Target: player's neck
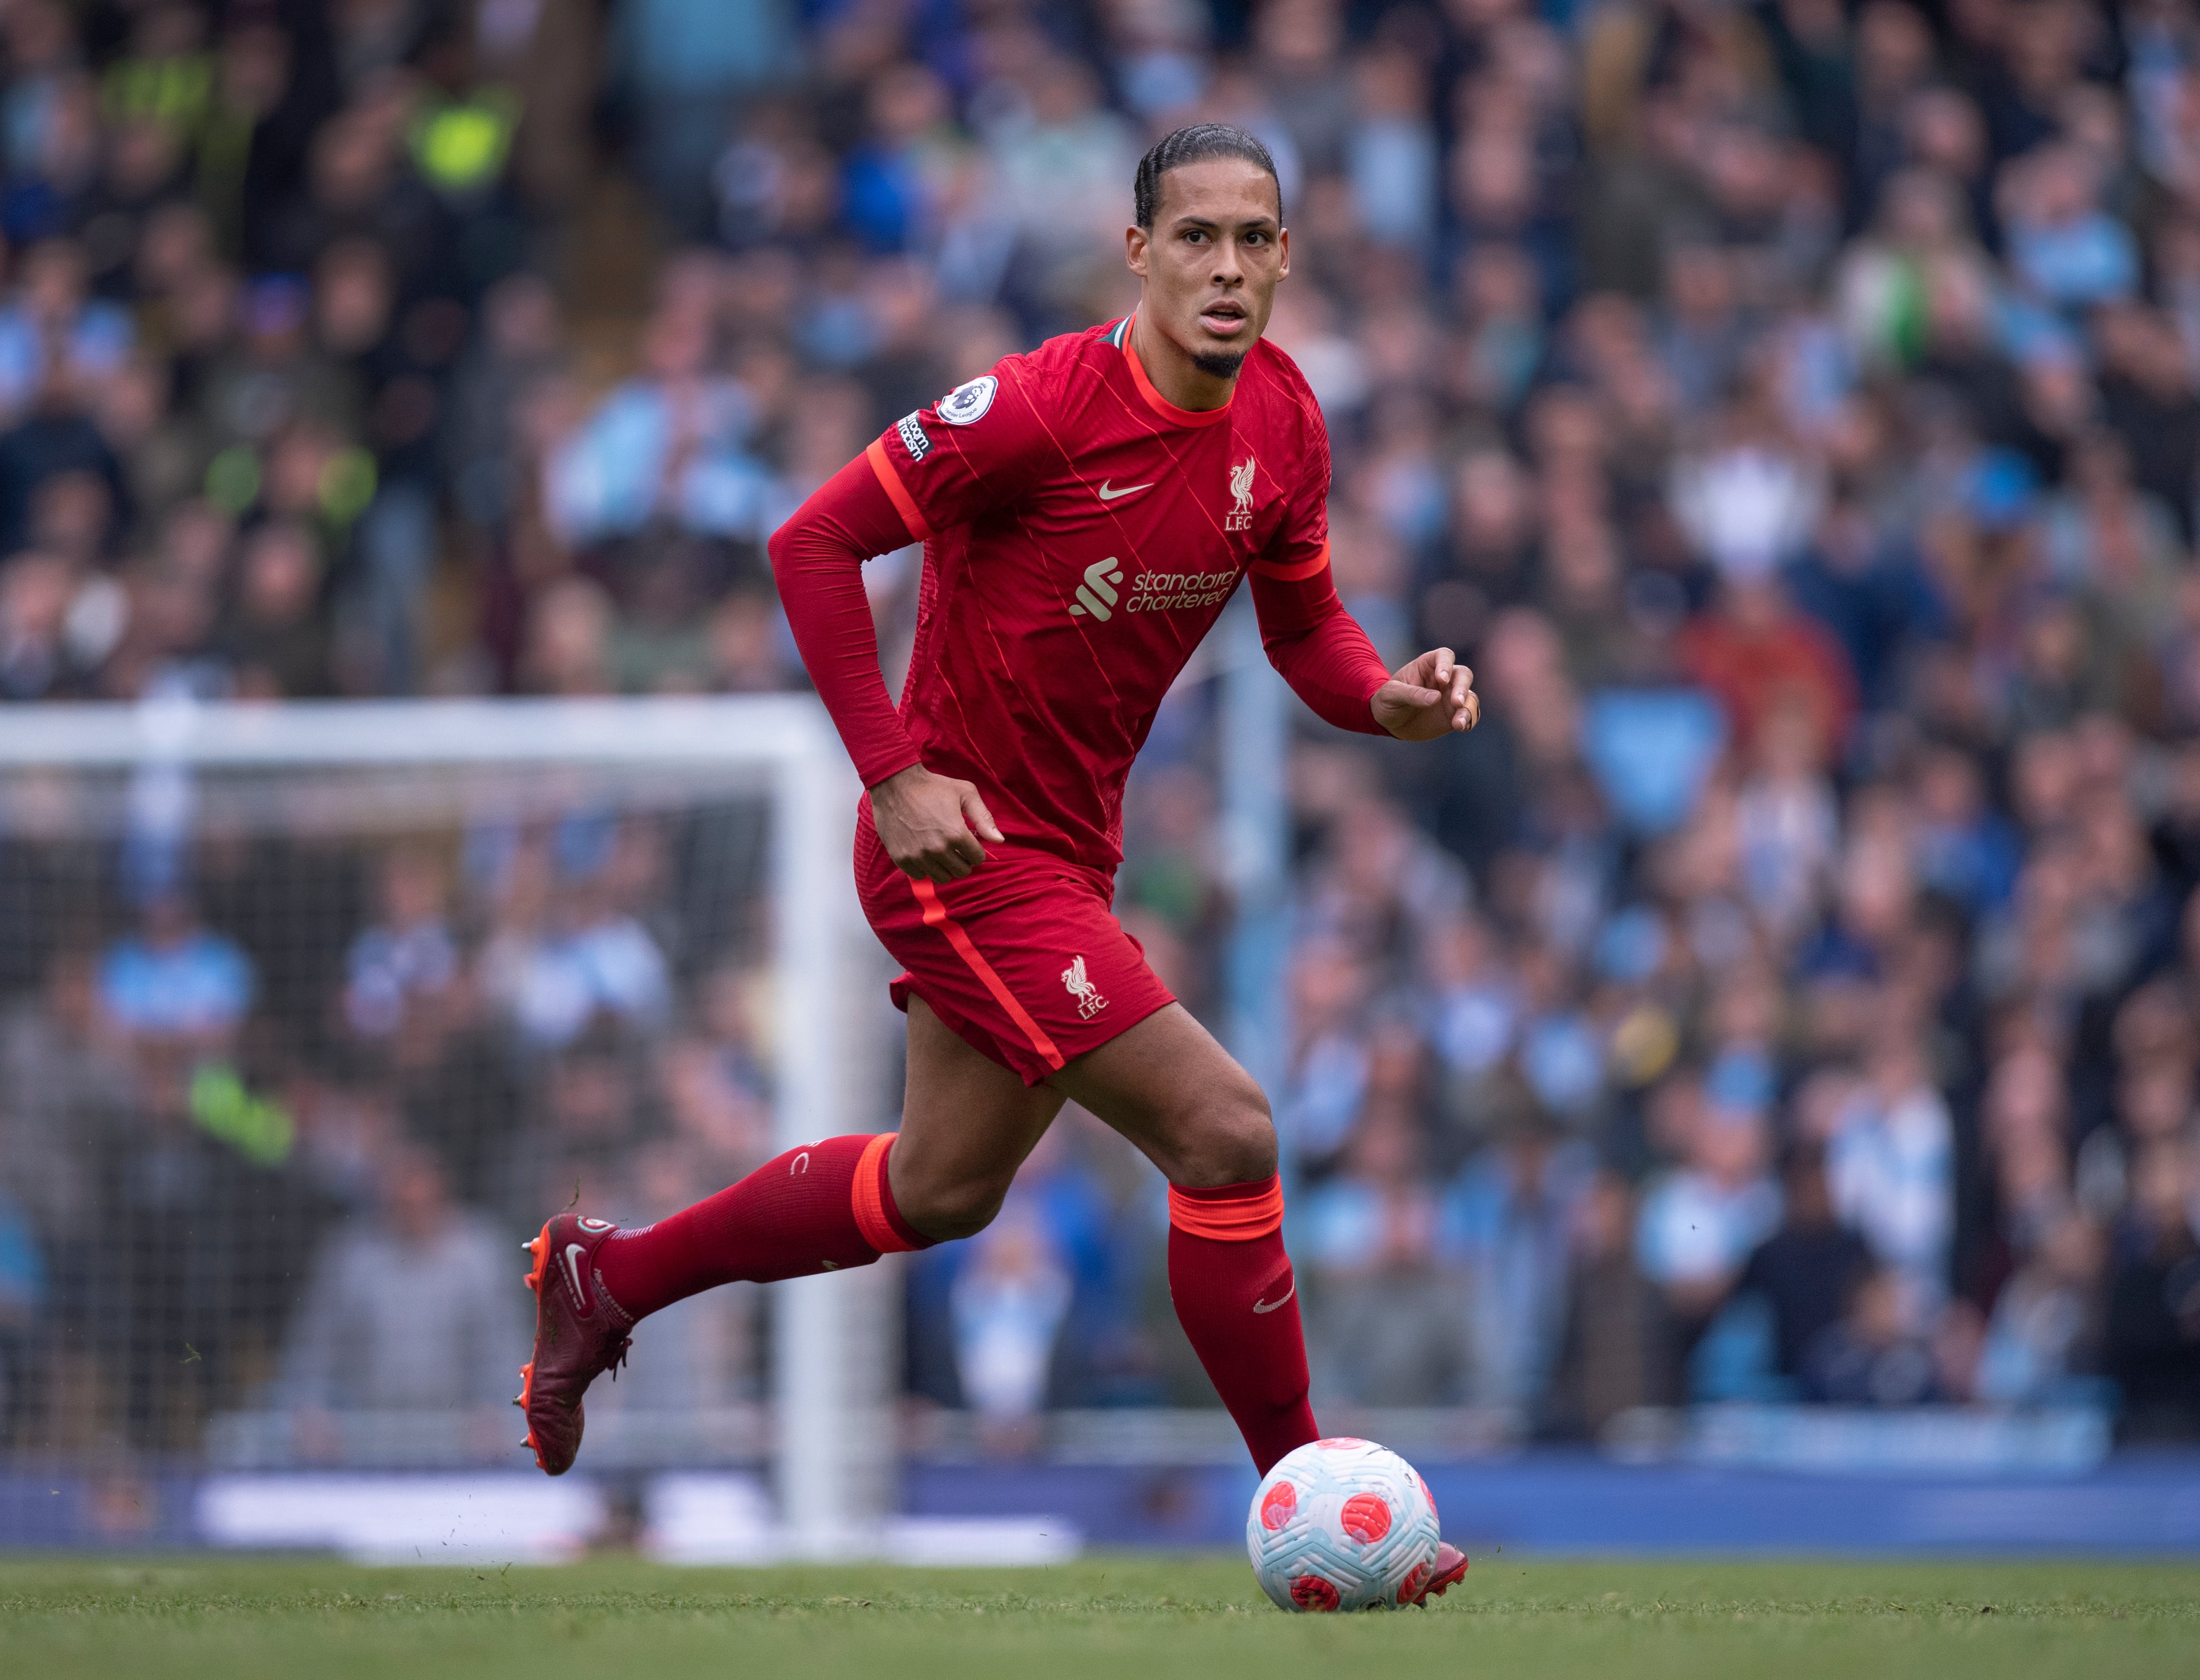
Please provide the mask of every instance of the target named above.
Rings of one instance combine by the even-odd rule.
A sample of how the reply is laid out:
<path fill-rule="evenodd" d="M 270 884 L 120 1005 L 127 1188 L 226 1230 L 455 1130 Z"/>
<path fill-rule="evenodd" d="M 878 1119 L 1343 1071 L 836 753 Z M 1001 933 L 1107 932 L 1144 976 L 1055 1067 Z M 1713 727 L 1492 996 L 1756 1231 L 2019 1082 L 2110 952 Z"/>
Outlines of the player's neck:
<path fill-rule="evenodd" d="M 1221 408 L 1231 401 L 1242 366 L 1226 375 L 1215 375 L 1201 369 L 1188 353 L 1149 322 L 1143 308 L 1134 315 L 1130 331 L 1130 344 L 1151 386 L 1161 397 L 1179 409 L 1199 413 Z"/>

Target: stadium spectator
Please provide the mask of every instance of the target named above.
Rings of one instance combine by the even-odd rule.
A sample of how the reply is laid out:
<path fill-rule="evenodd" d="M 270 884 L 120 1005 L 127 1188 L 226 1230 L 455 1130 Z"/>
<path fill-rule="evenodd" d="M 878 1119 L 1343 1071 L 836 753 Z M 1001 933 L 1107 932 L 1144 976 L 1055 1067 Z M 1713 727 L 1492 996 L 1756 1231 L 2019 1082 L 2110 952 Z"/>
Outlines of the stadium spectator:
<path fill-rule="evenodd" d="M 310 1452 L 339 1451 L 345 1412 L 411 1411 L 455 1414 L 474 1450 L 489 1456 L 504 1445 L 510 1391 L 524 1346 L 504 1242 L 484 1217 L 451 1202 L 443 1170 L 432 1153 L 401 1142 L 391 1145 L 382 1163 L 380 1205 L 371 1217 L 332 1236 L 317 1259 L 284 1353 L 279 1392 L 283 1404 L 296 1412 L 302 1445 Z"/>
<path fill-rule="evenodd" d="M 1846 1311 L 1816 1338 L 1803 1361 L 1803 1393 L 1810 1400 L 1844 1406 L 1896 1407 L 1928 1403 L 1944 1396 L 1931 1343 L 1907 1326 L 1914 1320 L 1904 1279 L 1890 1269 L 1866 1271 L 1852 1285 Z"/>
<path fill-rule="evenodd" d="M 1440 1206 L 1417 1161 L 1416 1129 L 1407 1116 L 1391 1111 L 1361 1122 L 1337 1171 L 1310 1196 L 1305 1220 L 1313 1343 L 1322 1360 L 1316 1392 L 1366 1405 L 1425 1405 L 1454 1402 L 1467 1395 L 1474 1357 L 1471 1308 L 1447 1282 L 1439 1246 Z M 1484 1280 L 1483 1291 L 1498 1297 L 1508 1279 Z M 1497 1400 L 1512 1399 L 1499 1377 Z"/>
<path fill-rule="evenodd" d="M 31 1414 L 37 1397 L 32 1386 L 39 1367 L 36 1357 L 48 1290 L 45 1262 L 27 1216 L 15 1201 L 0 1190 L 0 1448 L 15 1444 L 20 1425 Z"/>
<path fill-rule="evenodd" d="M 2134 1165 L 2127 1223 L 2116 1234 L 2117 1260 L 2108 1286 L 2105 1368 L 2122 1388 L 2130 1432 L 2144 1439 L 2190 1436 L 2195 1426 L 2200 1383 L 2200 1248 L 2193 1213 L 2196 1195 L 2195 1146 L 2189 1137 L 2154 1144 Z"/>
<path fill-rule="evenodd" d="M 1568 1139 L 1531 1091 L 1522 1091 L 1505 1105 L 1492 1145 L 1470 1162 L 1445 1198 L 1446 1249 L 1466 1267 L 1470 1338 L 1473 1353 L 1470 1396 L 1477 1403 L 1530 1419 L 1551 1384 L 1566 1319 L 1566 1297 L 1583 1195 L 1593 1168 L 1593 1153 L 1577 1139 Z"/>
<path fill-rule="evenodd" d="M 216 1047 L 235 1033 L 255 999 L 256 980 L 252 962 L 233 941 L 200 923 L 190 900 L 178 892 L 155 894 L 143 910 L 139 932 L 123 937 L 108 948 L 100 961 L 98 986 L 101 1005 L 113 1024 L 131 1035 Z"/>
<path fill-rule="evenodd" d="M 1645 1195 L 1637 1226 L 1637 1257 L 1644 1274 L 1662 1288 L 1676 1321 L 1701 1326 L 1721 1304 L 1758 1245 L 1776 1228 L 1781 1215 L 1781 1193 L 1765 1173 L 1768 1139 L 1764 1115 L 1751 1108 L 1726 1106 L 1708 1099 L 1692 1103 L 1680 1121 L 1681 1165 L 1653 1183 Z"/>
<path fill-rule="evenodd" d="M 2012 1277 L 1997 1297 L 1973 1379 L 1973 1393 L 1981 1402 L 2004 1406 L 2049 1405 L 2090 1397 L 2093 1391 L 2086 1374 L 2098 1365 L 2100 1318 L 2098 1302 L 2103 1248 L 2098 1233 L 2081 1217 L 2071 1215 L 2043 1236 L 2034 1258 Z"/>
<path fill-rule="evenodd" d="M 1944 1100 L 1930 1084 L 1921 1053 L 1900 1033 L 1891 1033 L 1865 1073 L 1832 1115 L 1826 1149 L 1826 1175 L 1834 1206 L 1844 1222 L 1864 1235 L 1875 1261 L 1905 1280 L 1912 1324 L 1928 1324 L 1947 1294 L 1954 1203 L 1951 1125 Z"/>
<path fill-rule="evenodd" d="M 385 1038 L 403 1029 L 409 1018 L 444 1008 L 459 973 L 459 954 L 448 924 L 443 872 L 436 858 L 418 850 L 394 851 L 383 863 L 379 886 L 381 919 L 356 935 L 347 955 L 343 1014 L 350 1030 L 367 1039 Z"/>
<path fill-rule="evenodd" d="M 971 1242 L 972 1253 L 956 1275 L 950 1294 L 957 1375 L 965 1401 L 980 1417 L 990 1444 L 997 1450 L 1012 1451 L 1035 1444 L 1037 1416 L 1044 1403 L 1055 1344 L 1069 1308 L 1074 1285 L 1036 1209 L 1012 1199 L 992 1224 Z"/>
<path fill-rule="evenodd" d="M 1615 1174 L 1600 1174 L 1583 1194 L 1566 1297 L 1566 1322 L 1542 1418 L 1543 1425 L 1554 1436 L 1603 1437 L 1615 1422 L 1649 1408 L 1669 1408 L 1682 1397 L 1675 1339 L 1661 1294 L 1644 1278 L 1634 1256 L 1635 1206 L 1628 1185 Z"/>
<path fill-rule="evenodd" d="M 481 990 L 530 1044 L 553 1048 L 571 1043 L 600 1018 L 653 1027 L 663 1021 L 670 1004 L 669 977 L 663 953 L 650 932 L 622 905 L 613 866 L 621 843 L 599 822 L 583 817 L 561 828 L 553 848 L 527 843 L 518 852 L 504 908 L 512 920 L 484 947 L 479 960 Z"/>
<path fill-rule="evenodd" d="M 1822 1150 L 1813 1142 L 1795 1144 L 1783 1174 L 1784 1208 L 1781 1226 L 1751 1254 L 1734 1289 L 1737 1298 L 1761 1296 L 1771 1311 L 1773 1328 L 1773 1373 L 1791 1383 L 1802 1379 L 1807 1354 L 1840 1318 L 1872 1264 L 1870 1251 L 1861 1237 L 1837 1222 Z"/>

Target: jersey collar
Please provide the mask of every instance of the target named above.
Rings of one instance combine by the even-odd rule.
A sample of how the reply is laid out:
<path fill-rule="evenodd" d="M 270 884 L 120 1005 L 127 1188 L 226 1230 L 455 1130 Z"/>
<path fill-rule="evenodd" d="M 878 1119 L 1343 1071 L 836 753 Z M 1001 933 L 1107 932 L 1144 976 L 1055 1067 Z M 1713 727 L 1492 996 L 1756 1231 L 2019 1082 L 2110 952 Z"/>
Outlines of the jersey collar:
<path fill-rule="evenodd" d="M 1132 339 L 1135 314 L 1126 316 L 1106 337 L 1121 348 L 1135 386 L 1150 407 L 1168 423 L 1179 426 L 1201 427 L 1216 424 L 1227 418 L 1234 395 L 1220 407 L 1207 411 L 1185 410 L 1171 403 L 1159 394 L 1148 378 Z"/>

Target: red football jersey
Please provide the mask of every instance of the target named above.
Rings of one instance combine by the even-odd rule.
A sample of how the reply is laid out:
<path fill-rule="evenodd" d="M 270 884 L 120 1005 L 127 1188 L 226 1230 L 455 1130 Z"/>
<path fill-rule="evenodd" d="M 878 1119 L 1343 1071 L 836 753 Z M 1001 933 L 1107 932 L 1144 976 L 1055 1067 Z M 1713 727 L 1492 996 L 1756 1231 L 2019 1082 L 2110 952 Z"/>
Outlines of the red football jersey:
<path fill-rule="evenodd" d="M 1263 340 L 1249 353 L 1229 404 L 1208 412 L 1180 410 L 1156 392 L 1138 361 L 1128 318 L 1017 354 L 883 432 L 866 455 L 911 535 L 925 541 L 918 629 L 899 714 L 929 770 L 975 783 L 1008 839 L 1106 869 L 1120 862 L 1123 784 L 1164 695 L 1245 574 L 1304 589 L 1255 591 L 1265 635 L 1291 634 L 1338 610 L 1328 572 L 1326 507 L 1331 471 L 1325 429 L 1314 397 L 1290 358 Z M 1381 678 L 1371 651 L 1351 680 L 1371 694 Z"/>

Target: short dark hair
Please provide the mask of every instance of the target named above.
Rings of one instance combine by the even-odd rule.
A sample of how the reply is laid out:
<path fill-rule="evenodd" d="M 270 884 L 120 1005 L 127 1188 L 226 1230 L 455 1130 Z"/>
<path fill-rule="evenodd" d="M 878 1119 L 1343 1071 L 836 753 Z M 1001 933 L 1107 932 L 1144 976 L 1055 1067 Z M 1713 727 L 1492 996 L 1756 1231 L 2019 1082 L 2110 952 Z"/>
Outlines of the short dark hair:
<path fill-rule="evenodd" d="M 1202 123 L 1176 130 L 1156 143 L 1139 161 L 1134 181 L 1134 211 L 1137 225 L 1150 230 L 1155 222 L 1161 176 L 1178 167 L 1221 158 L 1236 158 L 1253 164 L 1268 173 L 1277 184 L 1279 222 L 1282 212 L 1280 180 L 1273 155 L 1259 139 L 1245 131 L 1226 124 Z"/>

